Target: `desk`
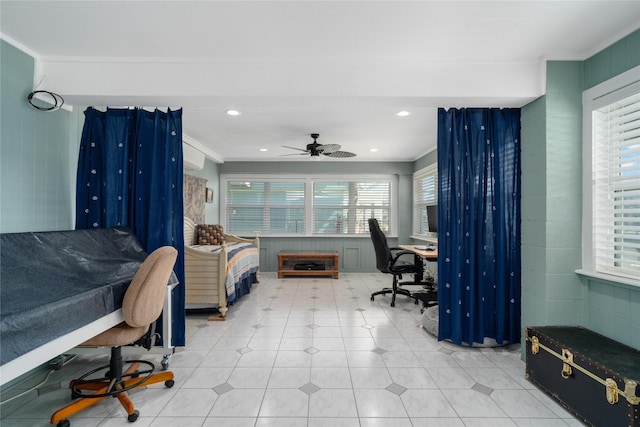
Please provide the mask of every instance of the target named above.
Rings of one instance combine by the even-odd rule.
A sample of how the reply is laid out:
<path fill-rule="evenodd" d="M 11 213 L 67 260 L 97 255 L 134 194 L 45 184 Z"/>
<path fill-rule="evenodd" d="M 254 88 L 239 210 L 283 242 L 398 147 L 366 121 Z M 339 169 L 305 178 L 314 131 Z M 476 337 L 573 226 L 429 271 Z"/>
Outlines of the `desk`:
<path fill-rule="evenodd" d="M 414 263 L 419 267 L 419 271 L 416 274 L 414 280 L 414 284 L 423 283 L 424 265 L 424 260 L 433 261 L 437 261 L 438 255 L 437 246 L 434 250 L 428 251 L 420 248 L 426 247 L 423 245 L 398 245 L 401 249 L 410 251 L 414 253 Z"/>
<path fill-rule="evenodd" d="M 409 250 L 422 258 L 433 261 L 436 261 L 438 257 L 438 253 L 437 246 L 434 246 L 434 250 L 429 251 L 419 248 L 424 248 L 426 245 L 399 245 L 399 247 L 405 250 Z"/>
<path fill-rule="evenodd" d="M 437 245 L 434 250 L 429 251 L 422 249 L 426 245 L 399 245 L 398 247 L 404 250 L 410 251 L 414 253 L 414 262 L 418 267 L 418 271 L 415 275 L 414 282 L 404 282 L 401 284 L 414 285 L 424 285 L 424 290 L 412 292 L 412 296 L 418 300 L 422 301 L 423 305 L 421 312 L 426 308 L 437 303 L 437 284 L 430 282 L 426 282 L 423 280 L 424 270 L 424 260 L 433 261 L 437 261 L 438 257 Z"/>

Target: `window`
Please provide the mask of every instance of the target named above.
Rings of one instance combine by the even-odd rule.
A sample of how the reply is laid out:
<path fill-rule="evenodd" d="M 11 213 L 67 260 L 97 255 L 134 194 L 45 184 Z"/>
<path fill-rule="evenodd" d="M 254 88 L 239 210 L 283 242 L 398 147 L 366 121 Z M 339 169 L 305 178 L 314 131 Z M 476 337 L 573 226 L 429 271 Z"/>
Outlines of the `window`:
<path fill-rule="evenodd" d="M 418 237 L 436 237 L 429 230 L 429 222 L 427 206 L 437 206 L 437 164 L 433 164 L 414 173 L 413 180 L 413 236 Z"/>
<path fill-rule="evenodd" d="M 229 232 L 242 235 L 251 234 L 258 230 L 262 235 L 280 236 L 341 235 L 369 235 L 367 220 L 372 217 L 377 218 L 385 233 L 393 234 L 395 230 L 393 220 L 393 194 L 397 179 L 390 177 L 360 177 L 333 179 L 322 177 L 292 178 L 273 178 L 239 177 L 230 175 L 221 177 L 226 189 L 223 193 L 221 222 Z"/>
<path fill-rule="evenodd" d="M 373 181 L 345 181 L 325 182 L 313 182 L 313 234 L 368 234 L 368 218 L 377 218 L 382 230 L 386 232 L 390 230 L 391 185 L 390 181 L 377 182 Z"/>
<path fill-rule="evenodd" d="M 635 279 L 640 276 L 640 90 L 639 67 L 629 72 L 585 92 L 583 100 L 585 119 L 585 136 L 589 138 L 589 152 L 585 152 L 585 180 L 589 179 L 589 187 L 585 189 L 585 209 L 583 229 L 584 267 L 597 273 Z"/>
<path fill-rule="evenodd" d="M 264 234 L 276 233 L 287 234 L 305 234 L 305 183 L 301 181 L 250 181 L 226 180 L 225 229 L 234 234 L 252 234 L 256 231 L 260 231 Z"/>

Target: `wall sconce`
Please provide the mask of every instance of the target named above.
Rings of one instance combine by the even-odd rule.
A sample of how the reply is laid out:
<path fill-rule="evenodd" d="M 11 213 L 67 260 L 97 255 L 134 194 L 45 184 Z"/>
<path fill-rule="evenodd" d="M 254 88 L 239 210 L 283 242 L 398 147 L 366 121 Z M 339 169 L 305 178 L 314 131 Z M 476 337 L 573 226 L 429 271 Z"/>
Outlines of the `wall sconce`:
<path fill-rule="evenodd" d="M 206 188 L 206 197 L 205 199 L 206 203 L 213 203 L 213 201 L 214 193 L 212 188 Z"/>

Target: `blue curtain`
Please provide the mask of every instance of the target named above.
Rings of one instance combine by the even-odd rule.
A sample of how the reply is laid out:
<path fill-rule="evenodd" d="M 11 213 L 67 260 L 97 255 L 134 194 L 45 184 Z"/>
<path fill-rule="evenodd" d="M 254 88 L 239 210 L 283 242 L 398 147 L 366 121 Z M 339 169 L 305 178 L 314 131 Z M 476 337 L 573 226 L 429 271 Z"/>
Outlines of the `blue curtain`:
<path fill-rule="evenodd" d="M 439 340 L 447 339 L 458 344 L 483 343 L 484 338 L 494 338 L 499 344 L 520 342 L 521 284 L 520 228 L 520 109 L 438 109 L 438 212 Z"/>
<path fill-rule="evenodd" d="M 141 109 L 108 109 L 102 112 L 90 107 L 86 110 L 78 163 L 76 205 L 76 229 L 107 228 L 118 226 L 129 226 L 149 253 L 161 246 L 170 245 L 180 251 L 174 270 L 180 282 L 172 291 L 172 346 L 185 346 L 184 238 L 183 223 L 183 166 L 182 143 L 182 110 L 163 112 L 157 110 L 152 112 Z M 157 328 L 162 333 L 162 322 L 158 322 Z"/>

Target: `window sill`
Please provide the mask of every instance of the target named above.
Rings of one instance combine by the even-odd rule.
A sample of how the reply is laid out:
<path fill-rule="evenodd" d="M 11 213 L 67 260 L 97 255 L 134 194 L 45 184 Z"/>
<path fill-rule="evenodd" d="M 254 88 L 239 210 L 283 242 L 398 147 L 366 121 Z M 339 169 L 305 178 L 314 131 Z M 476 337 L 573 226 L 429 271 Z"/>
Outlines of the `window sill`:
<path fill-rule="evenodd" d="M 577 269 L 575 273 L 586 278 L 595 279 L 608 282 L 615 285 L 622 285 L 638 289 L 640 289 L 640 280 L 607 274 L 596 272 L 591 270 Z"/>
<path fill-rule="evenodd" d="M 418 236 L 412 235 L 408 237 L 412 238 L 411 239 L 433 243 L 437 244 L 438 243 L 438 239 L 437 236 L 430 237 L 428 236 Z"/>

